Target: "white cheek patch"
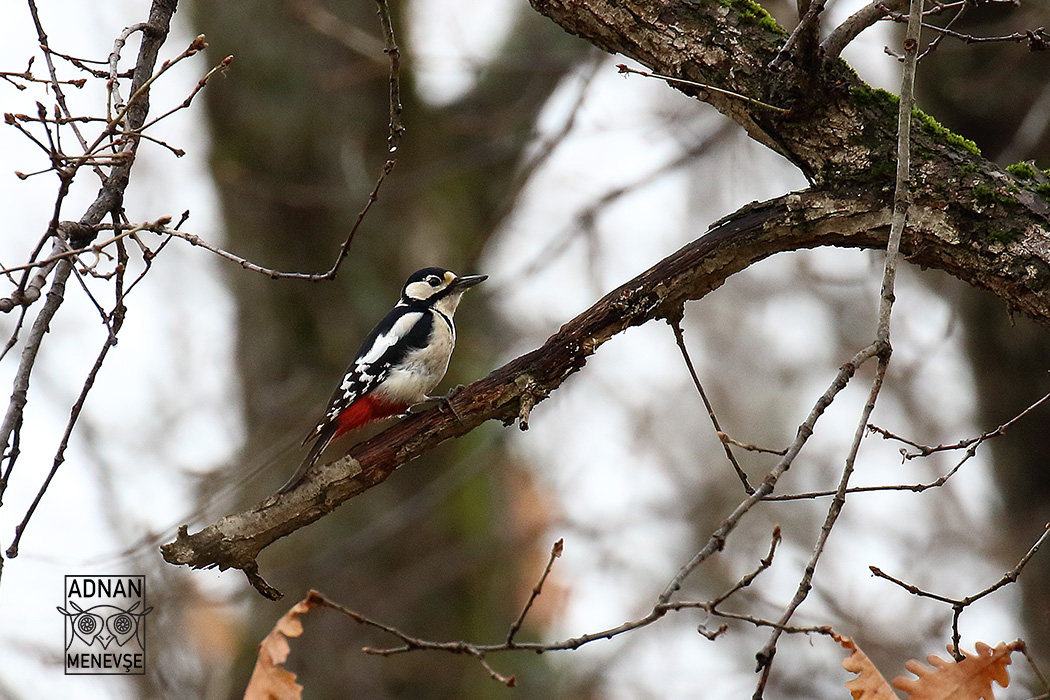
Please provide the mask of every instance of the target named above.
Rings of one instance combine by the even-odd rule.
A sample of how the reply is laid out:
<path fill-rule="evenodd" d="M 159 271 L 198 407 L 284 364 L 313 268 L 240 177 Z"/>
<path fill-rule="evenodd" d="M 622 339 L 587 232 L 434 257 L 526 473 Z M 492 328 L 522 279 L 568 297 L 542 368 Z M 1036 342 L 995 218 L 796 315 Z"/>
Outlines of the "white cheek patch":
<path fill-rule="evenodd" d="M 355 361 L 356 366 L 368 365 L 377 362 L 382 355 L 400 339 L 410 332 L 415 323 L 422 317 L 422 312 L 410 312 L 401 316 L 386 333 L 379 335 L 369 350 Z"/>
<path fill-rule="evenodd" d="M 417 281 L 406 286 L 405 293 L 409 298 L 419 300 L 425 300 L 434 294 L 437 290 L 425 281 Z"/>

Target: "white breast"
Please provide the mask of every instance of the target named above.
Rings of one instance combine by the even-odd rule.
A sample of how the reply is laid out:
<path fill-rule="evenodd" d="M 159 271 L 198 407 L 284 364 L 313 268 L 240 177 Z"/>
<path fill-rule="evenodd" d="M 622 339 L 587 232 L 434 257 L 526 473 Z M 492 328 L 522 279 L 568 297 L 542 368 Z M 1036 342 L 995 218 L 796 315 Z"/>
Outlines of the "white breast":
<path fill-rule="evenodd" d="M 422 401 L 440 382 L 446 372 L 455 343 L 455 330 L 439 316 L 435 315 L 430 340 L 425 347 L 411 351 L 397 369 L 392 370 L 378 391 L 393 402 L 412 404 Z"/>

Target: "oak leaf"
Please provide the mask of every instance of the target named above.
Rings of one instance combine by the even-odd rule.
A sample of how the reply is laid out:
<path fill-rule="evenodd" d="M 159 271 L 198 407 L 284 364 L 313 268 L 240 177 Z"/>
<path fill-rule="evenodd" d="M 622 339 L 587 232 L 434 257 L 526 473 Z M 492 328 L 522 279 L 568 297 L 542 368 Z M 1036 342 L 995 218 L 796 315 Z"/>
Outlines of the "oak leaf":
<path fill-rule="evenodd" d="M 258 646 L 258 658 L 244 695 L 244 700 L 301 700 L 303 687 L 296 682 L 296 675 L 282 666 L 289 656 L 290 650 L 289 638 L 299 637 L 304 630 L 299 617 L 320 603 L 320 598 L 311 590 L 305 599 L 297 603 L 280 618 L 271 631 Z"/>
<path fill-rule="evenodd" d="M 839 642 L 843 647 L 852 651 L 851 655 L 842 661 L 842 665 L 848 671 L 858 674 L 857 678 L 848 681 L 845 686 L 851 693 L 853 700 L 900 700 L 885 679 L 863 651 L 861 651 L 851 638 L 833 635 L 835 640 Z"/>
<path fill-rule="evenodd" d="M 1018 640 L 1009 644 L 1001 643 L 994 648 L 980 642 L 976 644 L 976 654 L 964 652 L 962 661 L 945 660 L 935 655 L 928 656 L 927 661 L 933 668 L 928 667 L 915 660 L 908 661 L 905 666 L 919 678 L 896 677 L 892 685 L 908 693 L 911 700 L 994 700 L 993 680 L 1005 689 L 1010 681 L 1006 667 L 1011 663 L 1011 653 L 1022 648 L 1023 642 Z"/>

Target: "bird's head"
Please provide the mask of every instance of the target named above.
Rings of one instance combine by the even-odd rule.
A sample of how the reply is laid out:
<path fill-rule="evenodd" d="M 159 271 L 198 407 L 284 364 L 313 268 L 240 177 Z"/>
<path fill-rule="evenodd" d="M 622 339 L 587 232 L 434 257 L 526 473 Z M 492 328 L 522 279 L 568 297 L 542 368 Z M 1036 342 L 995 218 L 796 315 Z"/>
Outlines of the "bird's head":
<path fill-rule="evenodd" d="M 451 316 L 455 312 L 462 294 L 471 287 L 487 279 L 487 275 L 471 275 L 459 276 L 450 270 L 437 267 L 428 267 L 413 273 L 406 281 L 402 291 L 402 301 L 406 303 L 426 303 L 432 305 L 447 316 Z"/>

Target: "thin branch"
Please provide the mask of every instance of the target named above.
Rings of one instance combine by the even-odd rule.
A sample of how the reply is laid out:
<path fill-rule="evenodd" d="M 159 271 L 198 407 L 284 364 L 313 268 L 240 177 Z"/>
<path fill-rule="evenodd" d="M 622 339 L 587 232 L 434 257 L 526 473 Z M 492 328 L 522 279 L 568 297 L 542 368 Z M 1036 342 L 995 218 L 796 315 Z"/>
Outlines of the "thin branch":
<path fill-rule="evenodd" d="M 718 436 L 721 441 L 741 448 L 747 451 L 759 453 L 771 454 L 781 456 L 785 455 L 786 449 L 777 449 L 760 447 L 749 443 L 745 443 L 735 439 L 723 432 L 719 432 Z"/>
<path fill-rule="evenodd" d="M 0 455 L 7 452 L 14 429 L 21 424 L 24 408 L 27 402 L 30 376 L 45 333 L 50 327 L 51 321 L 63 301 L 66 281 L 72 270 L 72 265 L 67 259 L 57 263 L 53 280 L 45 302 L 40 309 L 28 335 L 13 382 L 12 392 L 3 422 L 0 426 Z"/>
<path fill-rule="evenodd" d="M 532 590 L 529 597 L 520 614 L 510 628 L 505 643 L 509 646 L 514 645 L 514 640 L 534 602 L 542 592 L 542 588 L 552 569 L 555 559 L 561 557 L 563 550 L 563 539 L 559 539 L 553 546 L 546 566 L 539 580 L 536 585 Z"/>
<path fill-rule="evenodd" d="M 674 332 L 675 338 L 695 387 L 703 402 L 716 433 L 721 436 L 723 433 L 713 408 L 702 386 L 688 352 L 681 327 L 681 314 L 668 319 L 668 323 Z M 746 493 L 750 495 L 754 493 L 754 489 L 750 484 L 747 476 L 734 455 L 728 442 L 724 440 L 720 440 L 723 449 Z"/>
<path fill-rule="evenodd" d="M 870 431 L 881 435 L 886 439 L 894 439 L 915 447 L 919 452 L 909 453 L 902 449 L 901 452 L 905 460 L 942 451 L 967 448 L 963 458 L 949 471 L 931 482 L 924 483 L 850 487 L 846 493 L 854 493 L 884 491 L 911 491 L 917 493 L 941 486 L 957 473 L 966 462 L 975 457 L 977 450 L 984 441 L 1003 434 L 1011 426 L 1050 398 L 1050 394 L 1046 394 L 1010 420 L 994 429 L 974 438 L 966 439 L 952 445 L 924 446 L 896 435 L 870 424 L 866 427 Z M 835 495 L 836 491 L 815 491 L 795 494 L 770 495 L 765 500 L 772 501 L 782 501 L 810 499 Z"/>
<path fill-rule="evenodd" d="M 28 524 L 61 465 L 65 462 L 65 452 L 70 438 L 80 416 L 88 395 L 94 385 L 98 373 L 111 348 L 117 344 L 117 335 L 123 323 L 125 310 L 121 297 L 121 288 L 118 281 L 117 290 L 117 303 L 109 319 L 107 337 L 82 387 L 79 395 L 72 408 L 50 470 L 34 499 L 20 523 L 16 526 L 14 539 L 6 551 L 6 556 L 12 559 L 18 556 L 18 546 Z M 67 261 L 62 261 L 56 274 L 55 284 L 64 269 L 66 277 L 73 266 Z M 62 301 L 60 295 L 57 303 Z"/>
<path fill-rule="evenodd" d="M 68 118 L 72 117 L 72 113 L 67 104 L 64 92 L 62 88 L 63 82 L 58 78 L 56 69 L 52 58 L 47 35 L 41 22 L 35 0 L 26 0 L 37 32 L 37 37 L 43 52 L 50 76 L 50 85 L 56 100 L 64 115 Z M 86 140 L 74 122 L 71 127 L 85 152 L 90 150 Z"/>
<path fill-rule="evenodd" d="M 885 17 L 893 11 L 898 10 L 906 5 L 909 0 L 875 0 L 856 12 L 828 34 L 821 44 L 822 49 L 828 57 L 833 58 L 839 56 L 844 48 L 850 43 L 863 31 Z"/>
<path fill-rule="evenodd" d="M 940 38 L 947 37 L 955 39 L 967 44 L 982 43 L 1015 43 L 1028 42 L 1030 51 L 1041 51 L 1050 50 L 1050 36 L 1043 27 L 1004 35 L 988 36 L 981 36 L 955 31 L 950 28 L 967 7 L 965 4 L 960 7 L 958 12 L 946 26 L 923 23 L 923 28 L 937 32 L 940 36 L 934 41 L 939 43 Z M 895 12 L 889 12 L 885 15 L 888 19 L 900 23 L 908 22 L 908 16 Z M 929 52 L 925 51 L 922 56 Z"/>
<path fill-rule="evenodd" d="M 848 362 L 842 366 L 829 387 L 814 405 L 806 419 L 797 431 L 796 437 L 783 456 L 763 480 L 754 492 L 738 505 L 711 536 L 706 544 L 675 576 L 665 588 L 658 600 L 658 606 L 668 604 L 671 598 L 681 587 L 685 579 L 704 561 L 724 548 L 727 537 L 733 531 L 740 520 L 752 507 L 771 493 L 780 477 L 788 470 L 811 435 L 817 422 L 834 399 L 848 384 L 859 366 L 876 356 L 877 346 L 873 344 L 859 352 Z"/>
<path fill-rule="evenodd" d="M 1045 698 L 1050 697 L 1050 681 L 1046 678 L 1033 658 L 1027 649 L 1027 645 L 1024 641 L 1019 639 L 1014 643 L 1020 645 L 1018 650 L 1022 652 L 1029 664 L 1031 670 L 1036 677 L 1045 692 L 1045 693 L 1038 698 Z M 1037 698 L 1034 700 L 1040 700 Z"/>
<path fill-rule="evenodd" d="M 57 261 L 80 256 L 86 253 L 100 253 L 104 248 L 129 236 L 134 236 L 141 231 L 166 231 L 165 226 L 171 221 L 171 217 L 164 216 L 152 222 L 144 222 L 136 225 L 102 242 L 76 249 L 69 249 L 53 254 L 47 258 L 22 265 L 1 269 L 0 274 L 46 266 L 50 265 Z"/>
<path fill-rule="evenodd" d="M 920 61 L 927 55 L 935 51 L 943 39 L 946 34 L 940 33 L 928 44 L 925 50 L 916 57 L 916 61 Z M 963 17 L 971 6 L 969 3 L 964 3 L 947 23 L 943 29 L 947 30 Z M 923 25 L 933 29 L 936 25 L 928 25 L 923 23 Z"/>
<path fill-rule="evenodd" d="M 795 28 L 770 64 L 771 70 L 776 70 L 793 54 L 798 53 L 800 67 L 805 69 L 813 67 L 816 59 L 815 52 L 820 30 L 820 18 L 827 0 L 800 0 L 799 9 L 805 8 L 799 21 Z"/>
<path fill-rule="evenodd" d="M 878 357 L 875 375 L 843 469 L 839 484 L 796 592 L 779 621 L 786 625 L 812 588 L 812 578 L 831 532 L 844 506 L 858 451 L 882 387 L 892 350 L 890 342 L 890 325 L 896 273 L 900 255 L 900 245 L 911 199 L 910 184 L 910 137 L 911 113 L 914 102 L 914 81 L 921 27 L 923 0 L 910 0 L 910 19 L 904 43 L 905 61 L 902 73 L 898 118 L 897 164 L 892 216 L 881 288 L 875 341 L 871 347 Z M 760 678 L 753 696 L 754 700 L 762 698 L 772 667 L 781 631 L 775 628 L 768 642 L 756 656 Z"/>
<path fill-rule="evenodd" d="M 386 177 L 393 168 L 396 161 L 388 160 L 364 207 L 359 213 L 355 222 L 341 246 L 332 267 L 324 273 L 287 272 L 259 265 L 216 246 L 208 242 L 196 234 L 185 232 L 170 228 L 162 228 L 157 231 L 186 241 L 193 246 L 200 247 L 218 256 L 235 263 L 244 269 L 264 275 L 272 279 L 292 279 L 312 281 L 323 281 L 333 279 L 342 263 L 347 256 L 355 235 L 372 205 L 378 198 L 378 192 Z"/>
<path fill-rule="evenodd" d="M 402 107 L 400 96 L 400 53 L 395 39 L 389 7 L 386 0 L 376 0 L 378 13 L 382 27 L 385 44 L 384 52 L 388 57 L 390 64 L 389 79 L 389 120 L 388 151 L 391 154 L 397 153 L 402 136 L 405 130 L 401 121 Z"/>
<path fill-rule="evenodd" d="M 493 678 L 510 687 L 514 685 L 514 676 L 505 676 L 495 671 L 486 661 L 486 655 L 499 652 L 527 650 L 539 653 L 562 650 L 573 650 L 595 641 L 612 638 L 650 625 L 673 611 L 700 609 L 719 617 L 747 622 L 758 627 L 773 627 L 783 632 L 795 634 L 833 634 L 829 626 L 786 626 L 771 620 L 718 610 L 717 606 L 753 582 L 756 577 L 770 566 L 781 537 L 779 527 L 774 529 L 769 551 L 754 571 L 744 576 L 722 596 L 707 602 L 682 601 L 656 604 L 649 614 L 614 627 L 555 642 L 515 642 L 514 636 L 549 572 L 554 560 L 561 552 L 561 541 L 555 544 L 545 572 L 523 612 L 511 627 L 512 633 L 500 644 L 479 644 L 462 641 L 431 641 L 408 634 L 393 626 L 373 620 L 355 611 L 328 600 L 315 590 L 309 594 L 316 603 L 340 612 L 359 624 L 379 630 L 398 639 L 403 644 L 395 647 L 363 647 L 365 653 L 380 656 L 389 656 L 423 650 L 469 655 L 478 660 Z M 726 630 L 724 625 L 719 632 L 709 633 L 701 628 L 698 632 L 712 638 Z"/>
<path fill-rule="evenodd" d="M 190 107 L 194 98 L 203 90 L 210 78 L 219 72 L 225 73 L 227 69 L 233 60 L 233 55 L 225 57 L 222 61 L 207 72 L 196 84 L 190 93 L 183 102 L 143 125 L 138 131 L 139 134 L 145 136 L 143 132 L 162 120 L 170 116 L 176 112 Z M 203 42 L 204 35 L 199 35 L 197 39 Z"/>
<path fill-rule="evenodd" d="M 622 63 L 615 66 L 620 74 L 634 74 L 662 80 L 671 83 L 690 86 L 713 92 L 735 99 L 743 101 L 749 104 L 776 112 L 785 114 L 791 111 L 788 109 L 772 105 L 732 91 L 706 84 L 631 68 Z"/>
<path fill-rule="evenodd" d="M 125 28 L 114 40 L 113 47 L 108 58 L 107 93 L 107 117 L 113 122 L 113 112 L 123 111 L 123 104 L 119 93 L 118 66 L 121 53 L 127 41 L 132 34 L 148 29 L 148 23 L 139 23 Z"/>
<path fill-rule="evenodd" d="M 774 528 L 771 538 L 770 547 L 766 556 L 761 559 L 757 568 L 743 577 L 728 590 L 708 603 L 707 610 L 714 614 L 716 607 L 741 590 L 749 586 L 760 574 L 771 566 L 777 549 L 782 539 L 781 527 L 777 524 Z"/>
<path fill-rule="evenodd" d="M 780 626 L 787 626 L 798 607 L 803 603 L 812 588 L 815 571 L 831 533 L 845 504 L 850 479 L 854 471 L 857 455 L 865 433 L 865 427 L 881 390 L 885 376 L 889 358 L 888 354 L 879 354 L 875 374 L 861 418 L 855 431 L 835 495 L 826 515 L 812 553 L 795 593 L 778 622 Z M 761 672 L 760 681 L 753 697 L 757 700 L 762 697 L 772 666 L 772 662 L 777 650 L 777 643 L 783 631 L 782 627 L 775 627 L 768 642 L 756 656 L 757 670 Z M 880 347 L 878 342 L 871 347 Z"/>
<path fill-rule="evenodd" d="M 951 605 L 953 609 L 953 623 L 952 621 L 954 655 L 957 660 L 961 660 L 961 637 L 959 629 L 959 620 L 963 610 L 975 602 L 1016 581 L 1024 568 L 1050 535 L 1050 524 L 1048 524 L 1041 535 L 1013 568 L 1008 571 L 996 582 L 979 592 L 965 597 L 957 599 L 926 591 L 903 581 L 884 572 L 876 566 L 869 566 L 869 570 L 877 577 L 887 580 L 899 586 L 911 594 Z"/>
<path fill-rule="evenodd" d="M 901 449 L 903 459 L 908 460 L 921 457 L 925 457 L 938 452 L 973 448 L 988 440 L 1002 435 L 1014 424 L 1028 415 L 1044 403 L 1050 400 L 1050 393 L 1047 393 L 1009 420 L 995 428 L 976 437 L 963 439 L 955 443 L 946 445 L 925 446 L 897 435 L 889 431 L 874 425 L 867 426 L 871 432 L 879 434 L 885 439 L 898 441 L 914 448 L 914 453 Z"/>

